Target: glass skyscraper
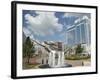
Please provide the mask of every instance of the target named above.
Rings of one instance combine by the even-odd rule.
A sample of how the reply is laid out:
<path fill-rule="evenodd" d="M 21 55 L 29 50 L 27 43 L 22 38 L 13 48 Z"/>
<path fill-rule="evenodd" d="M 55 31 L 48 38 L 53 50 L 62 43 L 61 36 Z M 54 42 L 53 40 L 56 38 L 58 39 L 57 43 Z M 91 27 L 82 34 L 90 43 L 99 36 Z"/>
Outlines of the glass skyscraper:
<path fill-rule="evenodd" d="M 91 41 L 90 37 L 91 38 L 90 24 L 90 20 L 87 16 L 83 16 L 82 18 L 75 20 L 74 24 L 73 25 L 68 27 L 67 30 L 67 45 L 70 46 L 74 46 L 78 44 L 85 44 L 86 46 L 90 46 Z"/>

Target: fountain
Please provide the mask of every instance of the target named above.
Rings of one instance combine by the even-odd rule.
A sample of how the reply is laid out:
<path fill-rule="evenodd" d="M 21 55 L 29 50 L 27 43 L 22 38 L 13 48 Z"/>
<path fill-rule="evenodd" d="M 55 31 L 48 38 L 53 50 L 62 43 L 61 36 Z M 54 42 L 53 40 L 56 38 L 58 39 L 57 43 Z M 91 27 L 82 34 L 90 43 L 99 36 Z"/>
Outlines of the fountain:
<path fill-rule="evenodd" d="M 70 65 L 66 63 L 65 64 L 64 52 L 60 51 L 52 51 L 49 55 L 49 63 L 48 63 L 50 67 L 55 68 L 70 67 L 72 66 Z M 58 58 L 55 57 L 57 54 Z"/>
<path fill-rule="evenodd" d="M 59 45 L 59 42 L 57 46 L 59 47 L 54 48 L 52 45 L 53 49 L 48 48 L 51 46 L 49 44 L 49 47 L 47 48 L 49 51 L 48 56 L 49 54 L 48 64 L 42 65 L 40 65 L 40 68 L 58 68 L 67 67 L 71 67 L 71 65 L 66 63 L 65 62 L 64 51 L 62 49 L 62 44 Z M 46 47 L 47 47 L 47 46 L 46 45 Z"/>

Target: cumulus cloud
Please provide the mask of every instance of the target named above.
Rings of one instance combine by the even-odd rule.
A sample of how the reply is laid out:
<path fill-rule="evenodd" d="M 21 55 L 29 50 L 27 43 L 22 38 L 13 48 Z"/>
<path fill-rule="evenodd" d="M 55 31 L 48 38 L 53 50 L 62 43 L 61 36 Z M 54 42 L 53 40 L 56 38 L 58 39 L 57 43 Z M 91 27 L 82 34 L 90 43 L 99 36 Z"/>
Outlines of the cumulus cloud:
<path fill-rule="evenodd" d="M 67 18 L 68 17 L 77 17 L 82 16 L 82 14 L 74 13 L 66 13 L 62 16 L 65 17 Z"/>
<path fill-rule="evenodd" d="M 24 27 L 23 26 L 23 31 L 27 38 L 29 35 L 31 39 L 35 39 L 33 34 L 32 33 L 28 28 Z"/>
<path fill-rule="evenodd" d="M 24 32 L 26 36 L 30 36 L 31 34 L 31 32 L 25 27 L 23 27 L 23 32 Z"/>
<path fill-rule="evenodd" d="M 26 14 L 25 17 L 26 21 L 27 19 L 26 23 L 28 24 L 27 28 L 29 29 L 36 35 L 44 36 L 51 35 L 55 34 L 57 32 L 61 32 L 63 28 L 63 25 L 59 23 L 58 24 L 58 19 L 59 18 L 55 17 L 55 13 L 53 12 L 44 12 L 36 11 L 37 16 L 33 16 L 29 14 Z"/>
<path fill-rule="evenodd" d="M 62 16 L 65 18 L 70 17 L 79 17 L 77 18 L 82 17 L 84 16 L 84 15 L 90 18 L 90 14 L 88 13 L 66 13 Z"/>

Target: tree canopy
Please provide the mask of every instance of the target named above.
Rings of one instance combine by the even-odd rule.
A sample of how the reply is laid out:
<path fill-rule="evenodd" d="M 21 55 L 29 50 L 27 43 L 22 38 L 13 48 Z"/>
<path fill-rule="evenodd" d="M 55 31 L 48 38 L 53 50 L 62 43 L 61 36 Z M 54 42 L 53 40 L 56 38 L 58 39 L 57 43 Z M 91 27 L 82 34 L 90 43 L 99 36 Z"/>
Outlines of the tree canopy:
<path fill-rule="evenodd" d="M 30 38 L 31 37 L 27 37 L 24 43 L 23 44 L 23 57 L 27 57 L 29 61 L 29 59 L 33 56 L 33 53 L 35 53 L 35 47 L 33 43 Z"/>
<path fill-rule="evenodd" d="M 80 45 L 82 44 L 78 44 L 75 51 L 76 51 L 76 54 L 79 54 L 83 52 L 84 49 L 85 48 Z"/>

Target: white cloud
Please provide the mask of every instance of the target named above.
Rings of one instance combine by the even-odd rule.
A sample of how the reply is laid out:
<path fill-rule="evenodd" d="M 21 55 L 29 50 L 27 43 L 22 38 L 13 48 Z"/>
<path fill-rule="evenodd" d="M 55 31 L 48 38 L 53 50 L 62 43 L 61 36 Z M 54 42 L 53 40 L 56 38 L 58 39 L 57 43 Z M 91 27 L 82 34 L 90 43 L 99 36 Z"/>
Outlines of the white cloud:
<path fill-rule="evenodd" d="M 34 36 L 28 28 L 24 27 L 23 26 L 24 35 L 25 33 L 26 37 L 30 36 L 31 39 L 35 39 Z"/>
<path fill-rule="evenodd" d="M 25 27 L 23 27 L 23 30 L 26 36 L 30 36 L 31 34 L 31 32 Z"/>
<path fill-rule="evenodd" d="M 36 17 L 29 15 L 31 14 L 27 14 L 26 13 L 25 18 L 27 21 L 26 21 L 29 26 L 28 27 L 27 25 L 28 29 L 32 30 L 32 33 L 33 31 L 35 35 L 45 36 L 48 35 L 52 35 L 56 33 L 57 32 L 58 32 L 62 31 L 63 27 L 63 25 L 58 23 L 58 19 L 59 18 L 55 17 L 55 13 L 53 12 L 42 12 L 36 11 L 37 16 L 34 16 Z"/>
<path fill-rule="evenodd" d="M 62 16 L 65 17 L 69 17 L 70 16 L 69 13 L 66 13 Z"/>
<path fill-rule="evenodd" d="M 83 16 L 82 12 L 81 14 L 77 13 L 66 13 L 62 16 L 65 18 L 70 17 L 82 17 Z"/>
<path fill-rule="evenodd" d="M 63 16 L 64 18 L 67 17 L 65 18 L 70 17 L 79 17 L 77 18 L 85 16 L 89 17 L 89 14 L 83 13 L 65 13 Z"/>
<path fill-rule="evenodd" d="M 34 35 L 32 35 L 31 33 L 30 38 L 35 40 Z"/>
<path fill-rule="evenodd" d="M 66 13 L 62 16 L 65 17 L 67 18 L 68 17 L 82 17 L 84 15 L 81 13 Z"/>
<path fill-rule="evenodd" d="M 81 14 L 71 13 L 66 13 L 62 16 L 65 18 L 70 17 L 79 17 L 80 15 Z"/>

